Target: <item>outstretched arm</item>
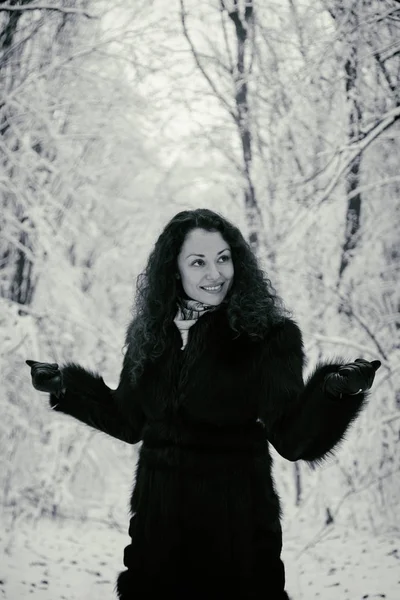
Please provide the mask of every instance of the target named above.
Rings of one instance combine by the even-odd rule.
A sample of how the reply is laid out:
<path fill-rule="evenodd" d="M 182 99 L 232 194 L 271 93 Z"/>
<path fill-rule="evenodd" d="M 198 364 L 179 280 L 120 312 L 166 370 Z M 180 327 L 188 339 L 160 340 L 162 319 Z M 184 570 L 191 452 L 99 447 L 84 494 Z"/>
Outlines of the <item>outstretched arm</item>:
<path fill-rule="evenodd" d="M 327 394 L 325 390 L 326 377 L 332 373 L 337 373 L 339 368 L 345 363 L 339 360 L 328 364 L 319 364 L 305 384 L 303 380 L 304 354 L 301 332 L 296 324 L 288 318 L 282 327 L 274 333 L 268 345 L 265 365 L 267 370 L 266 381 L 267 397 L 261 401 L 260 418 L 265 425 L 269 440 L 281 455 L 291 461 L 302 459 L 312 461 L 324 458 L 343 438 L 350 425 L 355 419 L 365 404 L 367 393 L 349 394 L 344 393 L 336 398 Z"/>
<path fill-rule="evenodd" d="M 64 392 L 58 396 L 50 393 L 50 405 L 54 410 L 68 414 L 90 426 L 120 440 L 133 444 L 140 441 L 142 429 L 144 424 L 144 418 L 140 402 L 140 395 L 139 390 L 132 386 L 129 380 L 129 370 L 126 358 L 121 372 L 119 386 L 115 391 L 110 389 L 99 375 L 85 369 L 78 365 L 70 363 L 61 367 Z M 124 404 L 129 406 L 129 413 L 125 414 L 120 407 Z"/>

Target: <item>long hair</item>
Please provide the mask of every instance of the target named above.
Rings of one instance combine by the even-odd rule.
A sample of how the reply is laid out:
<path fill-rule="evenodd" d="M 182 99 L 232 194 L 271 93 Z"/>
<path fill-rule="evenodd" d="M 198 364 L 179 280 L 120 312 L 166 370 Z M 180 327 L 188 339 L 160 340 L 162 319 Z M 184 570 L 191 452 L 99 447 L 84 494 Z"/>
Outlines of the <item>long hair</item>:
<path fill-rule="evenodd" d="M 229 324 L 232 330 L 238 334 L 245 333 L 254 338 L 262 338 L 271 326 L 282 321 L 286 311 L 266 274 L 259 268 L 257 260 L 250 247 L 237 227 L 220 215 L 208 209 L 197 209 L 179 212 L 167 224 L 156 242 L 148 260 L 146 268 L 137 278 L 135 302 L 133 307 L 134 315 L 126 336 L 130 374 L 134 382 L 138 379 L 147 360 L 153 360 L 159 357 L 165 349 L 168 329 L 176 315 L 178 299 L 184 294 L 181 282 L 177 277 L 178 270 L 177 259 L 186 236 L 192 229 L 201 228 L 208 231 L 218 231 L 230 247 L 234 269 L 233 283 L 226 298 L 227 314 Z"/>

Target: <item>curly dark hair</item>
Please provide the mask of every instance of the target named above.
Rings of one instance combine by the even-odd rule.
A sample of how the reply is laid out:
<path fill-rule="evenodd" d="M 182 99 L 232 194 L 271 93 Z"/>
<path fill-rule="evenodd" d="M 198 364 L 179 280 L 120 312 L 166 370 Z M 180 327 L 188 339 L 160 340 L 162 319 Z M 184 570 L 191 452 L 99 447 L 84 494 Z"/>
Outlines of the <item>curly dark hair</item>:
<path fill-rule="evenodd" d="M 262 338 L 271 326 L 282 321 L 286 313 L 284 306 L 266 275 L 259 267 L 255 256 L 239 229 L 219 214 L 208 209 L 197 209 L 179 212 L 167 224 L 156 242 L 145 269 L 137 278 L 134 317 L 127 330 L 126 343 L 128 347 L 131 376 L 136 380 L 142 371 L 145 362 L 159 357 L 165 348 L 165 343 L 168 329 L 176 315 L 177 303 L 184 294 L 181 282 L 176 276 L 178 271 L 177 260 L 183 243 L 188 233 L 194 229 L 200 228 L 209 231 L 218 231 L 230 247 L 234 268 L 233 282 L 226 299 L 228 321 L 232 330 L 238 334 L 245 333 L 254 338 Z"/>

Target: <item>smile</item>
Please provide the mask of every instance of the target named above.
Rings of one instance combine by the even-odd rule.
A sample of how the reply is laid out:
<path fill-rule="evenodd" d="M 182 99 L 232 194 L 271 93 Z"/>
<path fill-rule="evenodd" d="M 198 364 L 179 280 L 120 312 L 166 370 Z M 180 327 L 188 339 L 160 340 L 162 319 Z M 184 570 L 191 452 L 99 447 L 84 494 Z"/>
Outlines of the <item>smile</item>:
<path fill-rule="evenodd" d="M 217 286 L 201 286 L 205 291 L 213 293 L 218 292 L 222 289 L 223 283 Z"/>

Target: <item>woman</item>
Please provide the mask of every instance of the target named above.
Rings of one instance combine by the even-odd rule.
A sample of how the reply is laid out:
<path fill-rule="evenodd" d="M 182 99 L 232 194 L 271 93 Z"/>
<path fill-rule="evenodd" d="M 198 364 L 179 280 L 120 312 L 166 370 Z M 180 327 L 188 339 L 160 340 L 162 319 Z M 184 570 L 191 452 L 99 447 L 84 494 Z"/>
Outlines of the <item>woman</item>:
<path fill-rule="evenodd" d="M 349 365 L 335 360 L 318 366 L 305 385 L 302 374 L 304 361 L 301 332 L 295 322 L 289 318 L 239 230 L 219 215 L 205 208 L 178 213 L 167 225 L 155 245 L 143 274 L 138 279 L 136 313 L 126 335 L 126 350 L 119 386 L 115 391 L 108 388 L 101 377 L 74 364 L 58 365 L 28 361 L 35 389 L 50 392 L 50 406 L 112 436 L 132 444 L 142 441 L 131 503 L 130 544 L 125 550 L 124 563 L 127 569 L 118 576 L 117 591 L 120 600 L 159 598 L 161 594 L 176 599 L 216 598 L 281 600 L 287 598 L 281 554 L 282 541 L 279 502 L 273 483 L 268 442 L 287 460 L 318 461 L 334 449 L 362 408 L 380 362 L 358 359 Z"/>

